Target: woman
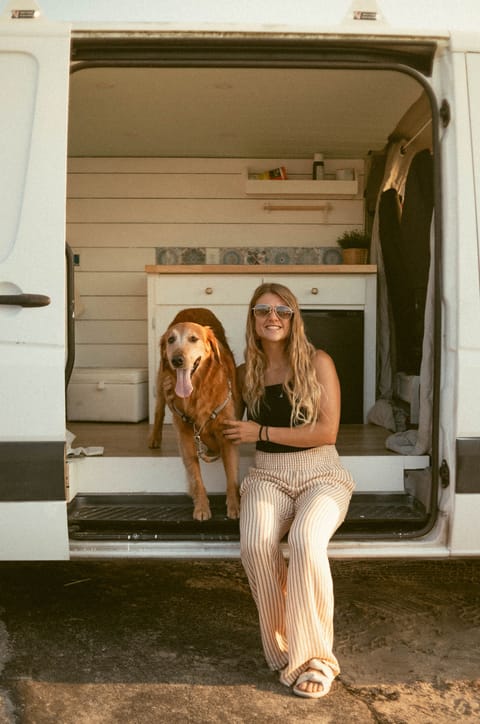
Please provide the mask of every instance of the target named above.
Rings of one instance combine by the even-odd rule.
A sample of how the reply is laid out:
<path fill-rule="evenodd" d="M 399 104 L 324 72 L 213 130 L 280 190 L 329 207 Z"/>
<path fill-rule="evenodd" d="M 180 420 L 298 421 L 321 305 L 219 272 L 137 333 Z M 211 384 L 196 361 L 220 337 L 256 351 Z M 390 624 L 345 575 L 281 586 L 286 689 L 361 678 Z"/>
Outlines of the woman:
<path fill-rule="evenodd" d="M 270 668 L 280 671 L 280 681 L 302 697 L 319 698 L 327 694 L 340 668 L 332 650 L 334 605 L 333 588 L 327 552 L 328 542 L 346 515 L 354 484 L 350 474 L 341 466 L 335 446 L 340 416 L 340 387 L 334 364 L 327 352 L 315 349 L 307 340 L 297 300 L 287 287 L 274 283 L 266 283 L 257 288 L 250 303 L 246 332 L 246 362 L 238 369 L 249 420 L 227 422 L 224 435 L 236 444 L 256 442 L 255 463 L 241 484 L 240 540 L 242 560 L 257 607 L 265 656 Z M 288 531 L 289 550 L 288 568 L 279 544 Z"/>

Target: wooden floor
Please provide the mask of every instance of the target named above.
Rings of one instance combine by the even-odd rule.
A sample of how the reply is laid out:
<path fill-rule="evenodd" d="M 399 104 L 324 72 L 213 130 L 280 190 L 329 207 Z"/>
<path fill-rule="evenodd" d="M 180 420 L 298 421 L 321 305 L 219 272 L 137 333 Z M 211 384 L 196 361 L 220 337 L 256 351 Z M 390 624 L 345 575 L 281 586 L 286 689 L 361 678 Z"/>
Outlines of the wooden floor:
<path fill-rule="evenodd" d="M 164 425 L 163 445 L 161 450 L 150 450 L 147 443 L 150 427 L 147 421 L 136 423 L 67 422 L 67 429 L 76 436 L 72 444 L 72 448 L 81 447 L 100 446 L 104 447 L 104 455 L 112 457 L 126 456 L 131 457 L 142 456 L 169 457 L 179 455 L 174 431 L 172 425 Z M 396 455 L 385 448 L 385 438 L 391 434 L 388 430 L 371 424 L 359 425 L 342 425 L 338 436 L 337 447 L 340 455 Z M 241 446 L 240 455 L 251 455 L 254 449 L 253 445 Z"/>

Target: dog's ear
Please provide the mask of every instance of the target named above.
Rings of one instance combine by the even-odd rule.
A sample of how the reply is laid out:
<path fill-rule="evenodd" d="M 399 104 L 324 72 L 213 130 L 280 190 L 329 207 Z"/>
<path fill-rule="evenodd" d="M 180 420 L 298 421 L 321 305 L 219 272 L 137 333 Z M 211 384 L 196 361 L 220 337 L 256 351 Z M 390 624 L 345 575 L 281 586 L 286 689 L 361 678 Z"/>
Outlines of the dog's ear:
<path fill-rule="evenodd" d="M 218 341 L 216 336 L 211 327 L 206 326 L 207 336 L 208 343 L 209 343 L 214 357 L 220 365 L 222 362 L 220 344 Z"/>
<path fill-rule="evenodd" d="M 166 350 L 166 341 L 169 335 L 169 329 L 160 337 L 160 363 L 163 369 L 166 369 L 168 366 L 168 360 Z"/>

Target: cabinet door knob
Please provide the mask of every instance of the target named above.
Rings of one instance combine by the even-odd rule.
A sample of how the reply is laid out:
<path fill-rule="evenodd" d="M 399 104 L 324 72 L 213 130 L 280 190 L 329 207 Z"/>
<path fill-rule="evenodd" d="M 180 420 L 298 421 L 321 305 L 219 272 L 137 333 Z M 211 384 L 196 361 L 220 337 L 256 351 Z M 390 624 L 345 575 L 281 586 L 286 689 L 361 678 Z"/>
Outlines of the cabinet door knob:
<path fill-rule="evenodd" d="M 311 292 L 313 295 L 317 295 L 318 293 L 318 289 L 317 287 L 313 287 L 311 290 Z"/>
<path fill-rule="evenodd" d="M 206 287 L 205 292 L 207 295 L 211 295 L 213 292 L 213 288 L 211 287 Z"/>

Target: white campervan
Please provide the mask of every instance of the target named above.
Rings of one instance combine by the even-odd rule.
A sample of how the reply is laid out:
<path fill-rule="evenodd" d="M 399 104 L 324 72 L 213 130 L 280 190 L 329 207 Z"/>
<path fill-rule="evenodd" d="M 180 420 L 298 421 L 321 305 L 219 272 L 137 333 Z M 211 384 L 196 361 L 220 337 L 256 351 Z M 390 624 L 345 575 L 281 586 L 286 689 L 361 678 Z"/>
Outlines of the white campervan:
<path fill-rule="evenodd" d="M 149 449 L 147 441 L 154 410 L 159 338 L 175 313 L 188 305 L 212 308 L 223 323 L 238 362 L 242 362 L 247 304 L 253 289 L 265 278 L 284 282 L 297 294 L 309 337 L 334 357 L 342 386 L 342 417 L 337 449 L 357 484 L 347 518 L 328 547 L 335 557 L 414 557 L 476 556 L 480 555 L 480 16 L 474 7 L 463 32 L 458 15 L 431 29 L 395 24 L 389 3 L 335 3 L 327 10 L 309 0 L 289 3 L 141 3 L 144 15 L 130 4 L 98 2 L 82 9 L 74 2 L 18 0 L 0 3 L 0 134 L 0 560 L 136 557 L 238 557 L 238 523 L 225 518 L 222 463 L 201 464 L 215 514 L 210 522 L 193 521 L 185 474 L 168 419 L 161 451 Z M 347 255 L 352 230 L 364 247 L 358 259 Z M 254 451 L 244 448 L 241 455 L 240 476 L 247 470 Z"/>

